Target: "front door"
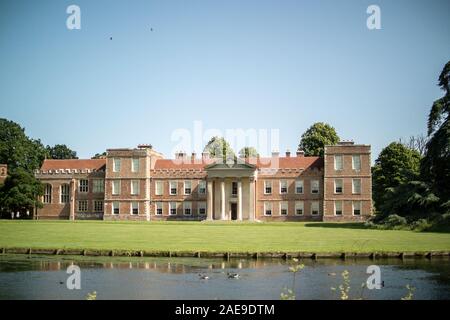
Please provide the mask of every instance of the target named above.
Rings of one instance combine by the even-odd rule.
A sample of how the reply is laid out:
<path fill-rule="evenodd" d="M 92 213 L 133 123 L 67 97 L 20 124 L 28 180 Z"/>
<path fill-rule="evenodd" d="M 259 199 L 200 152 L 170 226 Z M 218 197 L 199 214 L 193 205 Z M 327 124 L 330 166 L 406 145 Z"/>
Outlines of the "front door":
<path fill-rule="evenodd" d="M 231 203 L 231 220 L 237 220 L 237 203 Z"/>

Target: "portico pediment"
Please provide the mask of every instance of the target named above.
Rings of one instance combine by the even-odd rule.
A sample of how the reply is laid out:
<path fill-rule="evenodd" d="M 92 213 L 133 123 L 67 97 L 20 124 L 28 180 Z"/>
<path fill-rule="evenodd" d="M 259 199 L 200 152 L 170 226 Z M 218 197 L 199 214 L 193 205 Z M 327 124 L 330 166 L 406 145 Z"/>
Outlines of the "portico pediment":
<path fill-rule="evenodd" d="M 223 178 L 230 177 L 254 177 L 256 170 L 256 166 L 245 162 L 239 160 L 228 163 L 216 162 L 208 165 L 204 168 L 207 173 L 208 177 L 212 178 L 217 177 Z"/>

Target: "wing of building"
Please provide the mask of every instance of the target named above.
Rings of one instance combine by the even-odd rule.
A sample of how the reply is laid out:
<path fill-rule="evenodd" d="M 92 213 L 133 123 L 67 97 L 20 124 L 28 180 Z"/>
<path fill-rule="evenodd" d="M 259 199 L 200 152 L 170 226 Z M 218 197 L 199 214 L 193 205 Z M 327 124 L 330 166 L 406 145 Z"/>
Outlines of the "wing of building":
<path fill-rule="evenodd" d="M 292 156 L 288 151 L 283 157 L 276 153 L 266 158 L 241 158 L 223 162 L 219 159 L 211 159 L 206 152 L 200 156 L 177 153 L 174 159 L 164 159 L 162 155 L 146 145 L 131 149 L 108 149 L 105 159 L 77 160 L 45 160 L 40 170 L 36 172 L 36 177 L 45 183 L 44 206 L 35 213 L 36 219 L 93 219 L 116 220 L 206 220 L 293 221 L 365 221 L 372 213 L 370 145 L 356 145 L 352 142 L 342 142 L 332 146 L 326 146 L 324 157 L 306 157 L 301 151 Z"/>

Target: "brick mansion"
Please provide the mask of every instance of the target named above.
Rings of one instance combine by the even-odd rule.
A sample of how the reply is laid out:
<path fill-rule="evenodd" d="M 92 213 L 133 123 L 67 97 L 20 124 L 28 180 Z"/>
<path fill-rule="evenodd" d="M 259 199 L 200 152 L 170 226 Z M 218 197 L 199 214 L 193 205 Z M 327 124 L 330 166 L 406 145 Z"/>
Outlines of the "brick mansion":
<path fill-rule="evenodd" d="M 272 152 L 271 157 L 239 158 L 225 163 L 211 157 L 205 152 L 198 156 L 194 154 L 176 153 L 174 159 L 166 159 L 149 145 L 143 145 L 130 149 L 108 149 L 103 159 L 45 160 L 35 175 L 44 185 L 43 208 L 36 209 L 35 219 L 66 219 L 141 220 L 145 221 L 162 220 L 234 220 L 257 221 L 357 221 L 366 220 L 372 211 L 370 145 L 357 145 L 352 142 L 341 142 L 335 145 L 325 147 L 324 157 L 309 157 L 299 150 L 296 154 Z"/>

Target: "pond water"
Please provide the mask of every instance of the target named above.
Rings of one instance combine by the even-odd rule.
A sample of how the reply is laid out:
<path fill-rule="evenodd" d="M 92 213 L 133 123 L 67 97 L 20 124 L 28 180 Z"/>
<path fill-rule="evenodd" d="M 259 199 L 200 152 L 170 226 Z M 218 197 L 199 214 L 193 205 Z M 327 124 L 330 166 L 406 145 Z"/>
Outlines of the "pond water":
<path fill-rule="evenodd" d="M 7 255 L 0 255 L 0 299 L 85 299 L 89 292 L 97 291 L 97 299 L 267 299 L 280 299 L 280 295 L 285 289 L 293 287 L 293 273 L 288 271 L 293 261 L 260 259 L 262 260 L 240 259 L 226 261 L 219 259 L 185 258 L 143 258 L 95 257 Z M 343 283 L 342 271 L 348 270 L 350 278 L 350 299 L 399 299 L 407 295 L 406 284 L 415 287 L 413 299 L 450 299 L 450 259 L 446 258 L 432 259 L 378 259 L 373 261 L 368 259 L 346 260 L 333 259 L 305 260 L 299 261 L 306 266 L 295 278 L 295 293 L 297 299 L 339 299 L 339 293 L 330 289 Z M 381 272 L 381 279 L 384 283 L 384 288 L 370 290 L 361 286 L 369 276 L 366 272 L 369 265 L 379 265 Z M 81 290 L 69 290 L 65 284 L 70 274 L 66 273 L 67 267 L 73 264 L 79 266 L 81 271 Z M 238 278 L 229 278 L 227 272 L 240 274 Z M 207 275 L 209 279 L 201 279 L 200 274 Z"/>

